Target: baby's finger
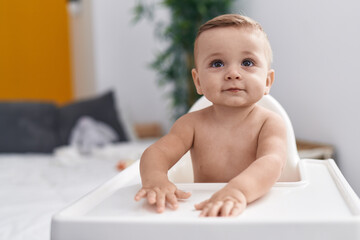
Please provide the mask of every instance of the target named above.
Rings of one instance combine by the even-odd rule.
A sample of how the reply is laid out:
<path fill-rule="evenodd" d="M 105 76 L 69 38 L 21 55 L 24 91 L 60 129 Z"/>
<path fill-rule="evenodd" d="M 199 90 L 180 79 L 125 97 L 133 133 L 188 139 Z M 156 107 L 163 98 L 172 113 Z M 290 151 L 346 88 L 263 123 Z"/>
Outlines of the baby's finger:
<path fill-rule="evenodd" d="M 147 193 L 147 197 L 148 203 L 152 205 L 153 204 L 156 202 L 156 192 L 152 190 L 149 190 Z"/>
<path fill-rule="evenodd" d="M 237 216 L 242 213 L 245 208 L 242 204 L 236 203 L 235 204 L 230 213 L 230 216 L 233 217 Z"/>
<path fill-rule="evenodd" d="M 224 217 L 229 216 L 231 211 L 232 210 L 234 206 L 234 202 L 232 201 L 226 201 L 223 205 L 220 211 L 221 212 L 221 216 Z"/>
<path fill-rule="evenodd" d="M 156 199 L 157 211 L 158 213 L 162 213 L 165 209 L 165 194 L 161 192 L 157 192 Z"/>
<path fill-rule="evenodd" d="M 191 193 L 189 192 L 185 192 L 181 190 L 177 189 L 176 188 L 175 194 L 178 199 L 186 199 L 190 197 L 191 195 Z"/>
<path fill-rule="evenodd" d="M 173 210 L 177 209 L 178 205 L 176 196 L 172 193 L 168 193 L 167 195 L 166 193 L 166 201 L 171 205 L 172 209 L 175 209 Z"/>
<path fill-rule="evenodd" d="M 142 188 L 143 189 L 141 189 L 136 193 L 135 198 L 134 196 L 135 201 L 139 201 L 140 199 L 146 196 L 146 190 Z"/>
<path fill-rule="evenodd" d="M 197 204 L 195 204 L 195 209 L 198 210 L 202 210 L 209 201 L 210 200 L 206 200 Z"/>
<path fill-rule="evenodd" d="M 222 207 L 224 203 L 225 202 L 219 201 L 215 202 L 212 206 L 210 210 L 209 208 L 208 216 L 211 217 L 217 217 L 219 214 L 220 210 Z"/>
<path fill-rule="evenodd" d="M 206 205 L 202 208 L 202 210 L 199 216 L 200 217 L 204 217 L 208 216 L 208 213 L 212 206 L 212 204 L 210 203 Z"/>

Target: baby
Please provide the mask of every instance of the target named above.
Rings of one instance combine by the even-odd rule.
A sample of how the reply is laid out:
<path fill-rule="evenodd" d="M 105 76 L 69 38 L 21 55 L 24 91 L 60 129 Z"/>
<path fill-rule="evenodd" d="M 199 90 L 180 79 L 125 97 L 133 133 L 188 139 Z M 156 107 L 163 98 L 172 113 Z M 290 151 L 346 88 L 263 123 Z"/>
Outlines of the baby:
<path fill-rule="evenodd" d="M 204 96 L 214 104 L 204 109 L 184 115 L 175 122 L 169 133 L 152 145 L 143 153 L 140 163 L 140 171 L 142 182 L 142 187 L 135 196 L 136 202 L 145 197 L 149 203 L 155 206 L 159 213 L 164 212 L 166 204 L 173 209 L 178 208 L 178 199 L 184 199 L 189 198 L 191 194 L 179 190 L 167 177 L 168 170 L 190 149 L 194 174 L 194 181 L 198 183 L 215 182 L 228 182 L 223 188 L 213 194 L 211 198 L 195 205 L 196 210 L 201 210 L 200 216 L 236 216 L 243 212 L 247 205 L 267 193 L 280 176 L 286 161 L 286 129 L 282 118 L 276 114 L 256 104 L 264 95 L 268 94 L 274 79 L 274 70 L 270 68 L 272 59 L 272 52 L 267 36 L 259 24 L 248 17 L 232 14 L 218 16 L 200 27 L 194 46 L 195 67 L 192 71 L 192 77 L 198 93 Z"/>

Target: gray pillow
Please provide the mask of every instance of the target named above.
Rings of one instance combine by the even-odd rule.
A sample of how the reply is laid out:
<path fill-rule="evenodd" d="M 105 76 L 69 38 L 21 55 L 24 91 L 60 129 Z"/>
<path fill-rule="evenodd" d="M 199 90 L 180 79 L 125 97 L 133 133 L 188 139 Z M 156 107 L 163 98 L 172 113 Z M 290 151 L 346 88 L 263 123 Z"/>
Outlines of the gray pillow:
<path fill-rule="evenodd" d="M 29 102 L 0 102 L 0 152 L 5 153 L 11 153 L 39 152 L 50 153 L 58 145 L 57 122 L 58 111 L 56 105 L 51 103 Z"/>
<path fill-rule="evenodd" d="M 127 141 L 128 138 L 123 128 L 119 118 L 115 107 L 114 96 L 113 92 L 111 91 L 99 97 L 76 102 L 64 106 L 59 109 L 59 131 L 60 145 L 68 145 L 71 132 L 80 117 L 85 116 L 91 117 L 96 120 L 104 123 L 108 125 L 114 129 L 118 135 L 118 141 Z"/>

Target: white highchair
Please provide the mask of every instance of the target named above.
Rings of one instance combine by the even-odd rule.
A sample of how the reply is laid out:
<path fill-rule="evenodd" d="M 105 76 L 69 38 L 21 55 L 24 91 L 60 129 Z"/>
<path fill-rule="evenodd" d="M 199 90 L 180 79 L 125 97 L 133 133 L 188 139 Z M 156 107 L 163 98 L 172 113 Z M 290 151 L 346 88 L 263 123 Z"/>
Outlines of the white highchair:
<path fill-rule="evenodd" d="M 333 240 L 343 239 L 350 240 L 360 240 L 360 200 L 345 179 L 332 159 L 327 160 L 299 159 L 292 125 L 285 111 L 277 101 L 271 96 L 265 96 L 258 104 L 279 114 L 285 121 L 287 129 L 287 163 L 280 179 L 265 196 L 250 204 L 242 214 L 234 218 L 198 218 L 199 212 L 194 209 L 193 205 L 210 197 L 214 192 L 223 187 L 225 183 L 193 183 L 191 160 L 188 152 L 169 172 L 169 178 L 177 184 L 178 188 L 193 193 L 190 198 L 179 203 L 179 209 L 175 211 L 168 210 L 161 214 L 157 214 L 154 209 L 144 201 L 138 202 L 133 201 L 135 193 L 140 189 L 139 160 L 113 178 L 79 200 L 52 217 L 51 239 L 55 240 L 136 239 L 240 239 L 261 240 L 265 239 L 288 240 L 316 240 L 320 239 Z M 209 101 L 203 97 L 196 102 L 190 111 L 194 111 L 210 105 Z"/>

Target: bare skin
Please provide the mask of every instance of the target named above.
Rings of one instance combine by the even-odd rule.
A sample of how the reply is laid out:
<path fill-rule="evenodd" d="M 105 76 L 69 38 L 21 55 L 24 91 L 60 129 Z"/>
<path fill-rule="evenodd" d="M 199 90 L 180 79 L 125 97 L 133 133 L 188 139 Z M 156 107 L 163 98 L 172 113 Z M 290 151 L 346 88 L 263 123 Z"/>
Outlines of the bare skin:
<path fill-rule="evenodd" d="M 263 40 L 257 32 L 246 29 L 231 27 L 226 27 L 208 30 L 202 33 L 197 41 L 198 48 L 197 59 L 197 68 L 192 71 L 195 86 L 199 94 L 204 94 L 214 105 L 199 111 L 187 114 L 177 120 L 168 134 L 148 148 L 144 153 L 140 162 L 140 171 L 143 186 L 135 196 L 136 202 L 145 197 L 149 203 L 155 206 L 159 214 L 165 210 L 166 204 L 173 209 L 178 208 L 178 199 L 185 199 L 190 197 L 190 193 L 186 193 L 178 189 L 168 180 L 167 172 L 187 151 L 191 151 L 195 182 L 228 182 L 225 186 L 209 198 L 194 206 L 200 213 L 200 217 L 231 216 L 236 216 L 243 212 L 247 205 L 265 194 L 279 178 L 286 159 L 286 129 L 281 117 L 270 111 L 256 105 L 263 95 L 268 94 L 274 79 L 274 71 L 268 68 Z"/>

